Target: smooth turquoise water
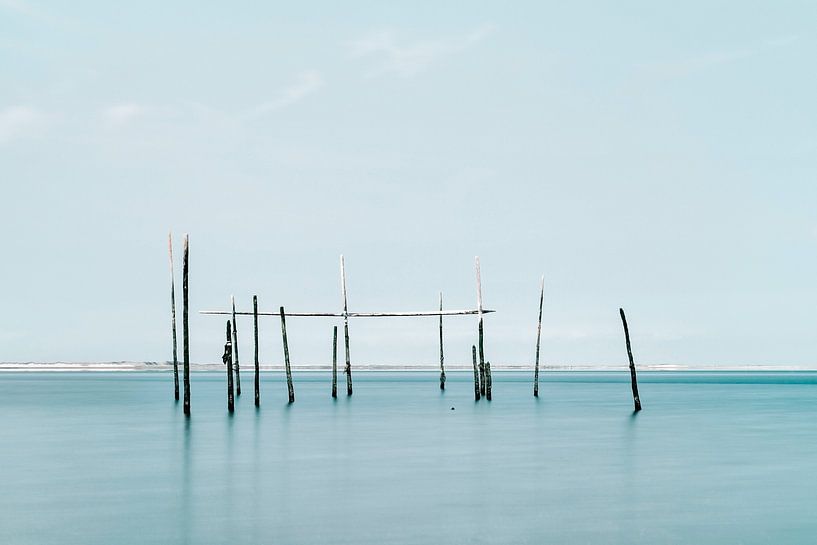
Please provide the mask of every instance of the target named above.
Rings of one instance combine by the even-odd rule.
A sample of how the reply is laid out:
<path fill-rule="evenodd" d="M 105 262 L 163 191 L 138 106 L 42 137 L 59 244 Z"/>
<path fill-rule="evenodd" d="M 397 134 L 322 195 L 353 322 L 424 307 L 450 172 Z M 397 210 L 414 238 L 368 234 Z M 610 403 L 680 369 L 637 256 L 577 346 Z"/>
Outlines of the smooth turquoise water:
<path fill-rule="evenodd" d="M 449 373 L 448 389 L 441 395 L 434 373 L 357 373 L 354 398 L 331 400 L 326 373 L 296 373 L 296 404 L 286 405 L 286 388 L 278 375 L 263 377 L 261 410 L 253 408 L 251 373 L 243 376 L 244 391 L 233 417 L 228 416 L 221 374 L 193 374 L 193 417 L 188 421 L 172 398 L 172 376 L 162 373 L 1 374 L 0 384 L 0 544 L 278 543 L 282 544 L 499 543 L 814 543 L 817 538 L 817 373 L 640 373 L 643 412 L 634 417 L 626 369 L 621 373 L 544 373 L 540 400 L 533 399 L 528 373 L 494 373 L 494 401 L 474 403 L 470 373 Z"/>

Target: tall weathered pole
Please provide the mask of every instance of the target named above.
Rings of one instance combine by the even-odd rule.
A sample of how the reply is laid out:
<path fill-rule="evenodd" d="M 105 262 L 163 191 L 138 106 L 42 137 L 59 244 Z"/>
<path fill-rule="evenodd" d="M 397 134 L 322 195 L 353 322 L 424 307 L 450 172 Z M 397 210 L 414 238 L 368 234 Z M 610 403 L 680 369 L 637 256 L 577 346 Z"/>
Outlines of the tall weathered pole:
<path fill-rule="evenodd" d="M 483 320 L 483 309 L 481 285 L 481 280 L 480 261 L 478 255 L 475 259 L 476 272 L 477 294 L 478 326 L 478 344 L 479 352 L 480 386 L 482 396 L 486 394 L 485 386 L 486 382 L 484 352 L 484 346 L 483 339 L 484 335 Z"/>
<path fill-rule="evenodd" d="M 481 396 L 480 391 L 480 380 L 477 362 L 476 346 L 472 345 L 472 359 L 473 363 L 474 383 L 474 389 L 475 401 L 479 401 Z"/>
<path fill-rule="evenodd" d="M 440 367 L 441 371 L 440 378 L 440 389 L 443 390 L 445 389 L 445 385 L 446 377 L 444 366 L 443 332 L 443 317 L 440 313 L 439 320 L 439 333 L 440 355 Z M 440 291 L 440 310 L 442 313 L 443 307 L 443 295 Z"/>
<path fill-rule="evenodd" d="M 283 305 L 280 309 L 280 316 L 282 331 L 284 356 L 285 360 L 285 368 L 287 383 L 289 403 L 293 403 L 295 400 L 290 363 L 286 328 L 285 313 Z"/>
<path fill-rule="evenodd" d="M 332 389 L 331 391 L 333 399 L 337 397 L 337 326 L 333 326 L 333 346 L 332 369 Z"/>
<path fill-rule="evenodd" d="M 538 398 L 539 390 L 539 366 L 540 348 L 541 328 L 543 304 L 544 288 L 544 274 L 541 279 L 540 293 L 539 310 L 537 330 L 537 336 L 535 358 L 534 389 L 533 395 Z"/>
<path fill-rule="evenodd" d="M 240 397 L 241 393 L 240 372 L 238 343 L 237 334 L 237 327 L 235 305 L 235 301 L 234 296 L 231 296 L 232 312 L 232 322 L 233 344 L 234 357 L 233 355 L 235 373 L 236 391 L 236 395 Z"/>
<path fill-rule="evenodd" d="M 353 394 L 350 355 L 348 320 L 348 310 L 346 285 L 345 264 L 343 255 L 340 256 L 341 277 L 343 304 L 344 330 L 345 344 L 345 368 L 347 391 L 347 395 L 350 396 Z"/>
<path fill-rule="evenodd" d="M 254 380 L 254 402 L 256 407 L 260 407 L 260 374 L 259 351 L 259 339 L 258 316 L 258 307 L 257 296 L 253 295 L 253 300 L 254 336 L 254 365 L 255 369 Z"/>
<path fill-rule="evenodd" d="M 183 247 L 183 371 L 184 399 L 183 403 L 185 415 L 190 416 L 190 383 L 189 366 L 190 362 L 189 357 L 189 330 L 188 313 L 189 307 L 188 284 L 189 260 L 189 236 L 185 233 Z"/>
<path fill-rule="evenodd" d="M 634 408 L 635 412 L 639 412 L 642 408 L 639 396 L 637 382 L 636 371 L 633 357 L 631 347 L 629 332 L 625 314 L 622 308 L 620 308 L 620 315 L 623 325 L 625 334 L 627 353 L 628 353 L 632 392 L 634 403 Z"/>
<path fill-rule="evenodd" d="M 227 372 L 227 396 L 228 410 L 230 413 L 234 412 L 234 393 L 233 378 L 232 355 L 231 326 L 231 320 L 226 320 L 226 341 L 222 358 L 224 364 Z"/>
<path fill-rule="evenodd" d="M 171 311 L 172 333 L 172 351 L 173 365 L 174 387 L 174 397 L 177 402 L 179 399 L 179 378 L 178 369 L 177 346 L 176 308 L 175 303 L 175 278 L 173 262 L 172 232 L 169 232 L 168 241 L 169 259 L 171 278 Z"/>

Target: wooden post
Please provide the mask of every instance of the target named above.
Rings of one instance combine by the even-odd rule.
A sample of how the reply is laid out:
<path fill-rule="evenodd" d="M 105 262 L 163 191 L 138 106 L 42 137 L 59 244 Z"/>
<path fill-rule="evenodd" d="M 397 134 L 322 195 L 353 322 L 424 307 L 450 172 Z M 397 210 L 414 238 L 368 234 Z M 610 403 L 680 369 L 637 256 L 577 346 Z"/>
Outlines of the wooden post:
<path fill-rule="evenodd" d="M 285 368 L 287 383 L 289 403 L 293 403 L 295 401 L 290 362 L 286 329 L 285 312 L 284 307 L 280 307 L 280 316 L 282 331 L 284 356 L 285 360 Z"/>
<path fill-rule="evenodd" d="M 634 411 L 637 412 L 642 409 L 638 391 L 636 372 L 631 346 L 628 327 L 624 311 L 620 307 L 620 315 L 623 325 L 625 334 L 627 353 L 628 353 L 632 392 L 634 403 Z"/>
<path fill-rule="evenodd" d="M 483 322 L 481 317 L 478 325 L 479 335 L 479 339 L 478 343 L 480 347 L 479 354 L 479 364 L 480 386 L 480 391 L 483 396 L 486 395 L 486 377 L 484 359 L 482 347 L 483 345 Z"/>
<path fill-rule="evenodd" d="M 235 371 L 236 393 L 237 397 L 241 395 L 240 371 L 239 358 L 239 354 L 237 334 L 237 326 L 234 296 L 231 296 L 232 312 L 232 331 L 233 335 L 234 367 Z"/>
<path fill-rule="evenodd" d="M 490 402 L 492 399 L 492 378 L 490 364 L 488 360 L 486 363 L 486 399 Z"/>
<path fill-rule="evenodd" d="M 332 388 L 331 392 L 333 398 L 337 398 L 337 326 L 333 326 L 333 346 L 332 369 Z"/>
<path fill-rule="evenodd" d="M 255 368 L 254 381 L 254 402 L 256 407 L 260 407 L 260 375 L 259 352 L 259 339 L 258 316 L 258 307 L 257 296 L 254 294 L 253 299 L 254 335 L 254 364 Z"/>
<path fill-rule="evenodd" d="M 227 374 L 227 394 L 228 410 L 230 413 L 234 412 L 234 395 L 233 378 L 232 355 L 231 326 L 231 320 L 226 320 L 226 341 L 222 358 L 224 365 L 225 363 Z"/>
<path fill-rule="evenodd" d="M 475 401 L 479 401 L 481 396 L 480 391 L 480 380 L 478 368 L 477 363 L 476 346 L 472 345 L 472 359 L 473 363 L 474 383 L 474 389 Z"/>
<path fill-rule="evenodd" d="M 445 384 L 446 378 L 444 366 L 443 334 L 443 318 L 441 313 L 439 319 L 439 332 L 440 354 L 440 367 L 441 371 L 440 378 L 440 389 L 445 391 Z M 440 310 L 442 313 L 443 307 L 443 295 L 440 291 Z"/>
<path fill-rule="evenodd" d="M 169 259 L 171 278 L 171 287 L 172 343 L 173 370 L 174 382 L 174 397 L 177 402 L 179 399 L 179 378 L 178 369 L 177 346 L 176 310 L 175 301 L 175 279 L 173 263 L 172 232 L 170 232 L 168 238 Z"/>
<path fill-rule="evenodd" d="M 481 395 L 486 395 L 485 382 L 486 380 L 483 336 L 484 338 L 483 317 L 482 309 L 483 310 L 481 286 L 481 282 L 480 261 L 478 255 L 475 259 L 476 271 L 477 293 L 478 327 L 479 366 L 480 370 Z"/>
<path fill-rule="evenodd" d="M 348 311 L 347 296 L 344 258 L 341 254 L 340 259 L 343 305 L 344 328 L 345 346 L 345 368 L 347 391 L 347 395 L 351 396 L 353 392 L 351 369 L 349 336 L 348 321 Z"/>
<path fill-rule="evenodd" d="M 189 306 L 188 283 L 189 261 L 189 237 L 185 233 L 183 247 L 183 369 L 184 399 L 183 403 L 185 415 L 190 416 L 190 405 L 189 354 L 189 327 L 188 314 Z"/>
<path fill-rule="evenodd" d="M 535 358 L 534 388 L 534 396 L 538 398 L 539 390 L 539 364 L 540 348 L 541 328 L 543 304 L 544 286 L 544 274 L 541 279 L 540 293 L 539 310 L 537 330 L 537 336 Z"/>

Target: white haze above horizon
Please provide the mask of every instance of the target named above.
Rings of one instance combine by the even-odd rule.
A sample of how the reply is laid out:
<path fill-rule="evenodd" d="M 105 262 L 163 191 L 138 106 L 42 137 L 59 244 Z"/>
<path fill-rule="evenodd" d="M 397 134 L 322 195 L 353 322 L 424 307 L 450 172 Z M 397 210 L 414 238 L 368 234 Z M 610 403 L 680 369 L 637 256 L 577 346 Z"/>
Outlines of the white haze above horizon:
<path fill-rule="evenodd" d="M 486 317 L 486 357 L 493 362 L 520 364 L 533 361 L 540 275 L 546 276 L 542 363 L 608 365 L 627 362 L 618 308 L 626 308 L 637 363 L 718 366 L 755 365 L 817 367 L 817 75 L 812 67 L 817 49 L 817 4 L 783 1 L 759 8 L 742 2 L 632 3 L 539 3 L 441 2 L 398 5 L 376 2 L 218 5 L 195 2 L 125 4 L 0 0 L 0 187 L 3 197 L 0 232 L 5 259 L 0 269 L 0 361 L 165 361 L 171 357 L 167 232 L 174 230 L 178 274 L 183 232 L 191 234 L 191 357 L 194 362 L 218 362 L 223 348 L 223 319 L 198 315 L 199 309 L 228 308 L 231 293 L 244 311 L 257 293 L 262 310 L 340 311 L 339 254 L 346 255 L 350 311 L 434 310 L 442 289 L 446 309 L 475 307 L 474 256 L 481 256 L 484 305 L 498 311 Z M 358 319 L 351 321 L 352 362 L 438 365 L 437 319 Z M 287 323 L 293 363 L 330 362 L 334 319 L 290 318 Z M 446 361 L 468 363 L 477 331 L 474 317 L 446 317 Z M 261 359 L 273 363 L 282 361 L 279 319 L 262 320 Z M 239 331 L 242 363 L 252 360 L 251 321 L 245 318 Z M 178 323 L 181 329 L 181 278 L 177 273 Z"/>

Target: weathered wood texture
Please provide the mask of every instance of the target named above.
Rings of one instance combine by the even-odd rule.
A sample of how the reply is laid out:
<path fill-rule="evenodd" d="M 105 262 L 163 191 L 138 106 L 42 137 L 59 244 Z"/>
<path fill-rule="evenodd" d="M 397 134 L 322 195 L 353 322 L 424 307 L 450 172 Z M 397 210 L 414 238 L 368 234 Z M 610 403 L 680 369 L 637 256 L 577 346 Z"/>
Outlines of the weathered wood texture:
<path fill-rule="evenodd" d="M 286 312 L 286 316 L 295 317 L 347 317 L 351 318 L 372 317 L 417 317 L 446 316 L 477 315 L 481 313 L 476 309 L 467 309 L 469 310 L 423 311 L 386 312 Z M 231 315 L 232 311 L 214 310 L 201 310 L 198 314 L 207 315 Z M 279 316 L 279 311 L 259 311 L 259 316 Z M 240 315 L 250 316 L 254 314 L 250 311 L 236 311 L 236 315 Z M 497 310 L 483 309 L 482 314 L 494 313 Z"/>
<path fill-rule="evenodd" d="M 234 410 L 234 387 L 233 374 L 232 357 L 231 320 L 226 320 L 226 341 L 222 358 L 223 364 L 225 365 L 227 374 L 227 399 L 228 411 L 232 413 Z"/>
<path fill-rule="evenodd" d="M 282 331 L 283 345 L 285 364 L 285 369 L 287 384 L 289 403 L 293 403 L 295 400 L 294 390 L 291 371 L 286 328 L 286 321 L 284 307 L 280 307 L 280 314 Z"/>
<path fill-rule="evenodd" d="M 492 379 L 490 363 L 488 360 L 486 363 L 486 399 L 490 402 L 492 399 Z"/>
<path fill-rule="evenodd" d="M 472 345 L 472 356 L 474 379 L 474 389 L 475 401 L 479 401 L 481 397 L 480 388 L 480 379 L 477 361 L 476 346 Z"/>
<path fill-rule="evenodd" d="M 184 414 L 189 416 L 191 412 L 190 403 L 190 378 L 189 339 L 189 322 L 188 318 L 189 302 L 188 284 L 189 262 L 189 237 L 185 233 L 183 247 L 183 345 L 183 371 L 184 399 L 183 403 L 184 409 Z"/>
<path fill-rule="evenodd" d="M 180 396 L 177 350 L 177 337 L 176 316 L 175 293 L 175 279 L 173 257 L 172 232 L 168 236 L 169 261 L 171 278 L 171 313 L 172 335 L 172 350 L 173 366 L 174 388 L 174 397 L 177 402 Z"/>
<path fill-rule="evenodd" d="M 331 394 L 333 398 L 337 398 L 337 326 L 333 326 L 333 345 L 332 368 L 332 385 Z"/>
<path fill-rule="evenodd" d="M 241 396 L 240 368 L 239 359 L 239 351 L 237 335 L 237 328 L 234 296 L 231 296 L 232 314 L 233 349 L 233 355 L 235 375 L 236 391 L 237 396 Z"/>
<path fill-rule="evenodd" d="M 350 355 L 349 330 L 348 325 L 348 312 L 347 293 L 344 256 L 340 255 L 341 280 L 343 303 L 344 330 L 345 350 L 345 368 L 347 391 L 347 395 L 351 396 L 353 392 Z"/>
<path fill-rule="evenodd" d="M 475 257 L 476 278 L 477 300 L 478 326 L 478 342 L 479 358 L 480 380 L 480 389 L 482 395 L 486 395 L 486 378 L 484 352 L 484 339 L 483 308 L 481 285 L 481 270 L 479 256 Z"/>
<path fill-rule="evenodd" d="M 443 333 L 443 317 L 440 313 L 439 319 L 439 336 L 440 358 L 440 389 L 444 391 L 445 387 L 446 377 L 444 365 L 444 356 Z M 442 312 L 443 308 L 443 295 L 441 291 L 440 293 L 439 301 L 440 307 L 440 312 Z"/>
<path fill-rule="evenodd" d="M 260 407 L 260 374 L 259 351 L 259 339 L 258 316 L 258 307 L 257 296 L 254 294 L 253 299 L 254 337 L 254 403 L 256 407 Z"/>
<path fill-rule="evenodd" d="M 478 333 L 479 355 L 479 363 L 480 385 L 480 391 L 483 396 L 486 394 L 485 385 L 486 387 L 486 378 L 484 357 L 483 350 L 483 320 L 480 318 L 478 325 Z"/>
<path fill-rule="evenodd" d="M 624 310 L 620 308 L 620 315 L 625 333 L 626 347 L 629 360 L 629 366 L 631 378 L 631 385 L 635 412 L 641 411 L 642 407 L 638 391 L 636 370 L 632 353 L 629 332 Z"/>
<path fill-rule="evenodd" d="M 540 296 L 537 329 L 537 335 L 535 357 L 534 388 L 533 396 L 538 397 L 539 393 L 539 364 L 540 350 L 541 328 L 543 307 L 544 285 L 544 276 L 541 277 Z"/>

